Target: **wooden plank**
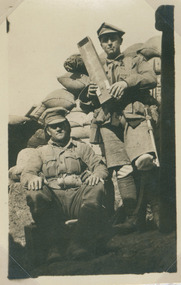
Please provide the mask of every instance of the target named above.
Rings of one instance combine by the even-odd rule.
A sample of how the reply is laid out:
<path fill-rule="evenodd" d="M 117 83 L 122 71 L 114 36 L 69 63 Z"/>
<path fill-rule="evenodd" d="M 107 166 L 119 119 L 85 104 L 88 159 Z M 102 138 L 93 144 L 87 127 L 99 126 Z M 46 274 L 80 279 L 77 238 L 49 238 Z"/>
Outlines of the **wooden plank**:
<path fill-rule="evenodd" d="M 98 85 L 98 90 L 97 94 L 100 104 L 102 104 L 106 102 L 111 99 L 111 95 L 109 93 L 110 84 L 100 60 L 91 39 L 88 37 L 86 37 L 78 43 L 78 47 L 83 60 L 89 74 L 90 80 Z"/>

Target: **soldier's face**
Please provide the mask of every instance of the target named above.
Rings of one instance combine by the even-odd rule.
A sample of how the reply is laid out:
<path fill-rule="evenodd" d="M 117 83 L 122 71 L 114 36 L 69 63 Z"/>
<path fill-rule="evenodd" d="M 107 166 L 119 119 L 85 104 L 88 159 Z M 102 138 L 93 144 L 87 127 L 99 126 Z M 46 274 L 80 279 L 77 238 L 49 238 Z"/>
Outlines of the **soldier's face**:
<path fill-rule="evenodd" d="M 100 39 L 101 46 L 106 53 L 108 58 L 113 59 L 119 55 L 120 53 L 120 46 L 122 42 L 122 38 L 116 33 L 109 33 L 101 36 Z"/>
<path fill-rule="evenodd" d="M 48 124 L 47 131 L 48 135 L 50 136 L 53 141 L 58 143 L 62 143 L 63 146 L 70 138 L 70 126 L 68 122 L 67 121 L 63 121 L 63 122 L 55 124 L 49 125 Z"/>

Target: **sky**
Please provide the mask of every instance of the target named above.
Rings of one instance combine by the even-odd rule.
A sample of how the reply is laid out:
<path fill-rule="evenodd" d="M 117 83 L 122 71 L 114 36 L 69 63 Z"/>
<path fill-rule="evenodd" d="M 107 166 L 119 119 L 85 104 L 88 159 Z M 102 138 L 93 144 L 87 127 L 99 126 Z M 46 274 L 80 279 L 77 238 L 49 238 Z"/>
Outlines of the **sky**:
<path fill-rule="evenodd" d="M 78 52 L 77 43 L 82 39 L 87 36 L 91 38 L 99 54 L 102 52 L 97 36 L 96 31 L 103 22 L 107 22 L 119 27 L 125 31 L 122 47 L 122 51 L 131 45 L 137 43 L 143 43 L 151 37 L 157 35 L 161 36 L 161 32 L 155 29 L 155 11 L 161 1 L 131 0 L 71 0 L 67 1 L 63 0 L 25 0 L 8 17 L 10 24 L 10 30 L 7 36 L 8 46 L 8 96 L 9 114 L 18 115 L 25 115 L 31 106 L 39 104 L 48 94 L 57 89 L 64 88 L 57 80 L 57 78 L 67 72 L 63 66 L 64 61 L 71 55 Z"/>

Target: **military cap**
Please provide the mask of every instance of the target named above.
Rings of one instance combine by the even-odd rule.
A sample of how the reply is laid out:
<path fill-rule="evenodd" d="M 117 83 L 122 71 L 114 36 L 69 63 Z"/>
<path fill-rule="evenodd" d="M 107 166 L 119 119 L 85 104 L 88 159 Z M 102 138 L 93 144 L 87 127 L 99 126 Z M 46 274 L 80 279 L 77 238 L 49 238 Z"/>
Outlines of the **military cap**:
<path fill-rule="evenodd" d="M 56 108 L 51 108 L 47 109 L 44 113 L 44 125 L 46 126 L 55 124 L 63 122 L 67 120 L 66 117 L 66 116 L 68 113 L 68 112 L 65 108 L 61 107 L 54 107 Z"/>
<path fill-rule="evenodd" d="M 97 31 L 98 37 L 102 36 L 103 35 L 109 33 L 117 33 L 121 36 L 122 36 L 126 33 L 124 31 L 110 24 L 104 22 Z"/>

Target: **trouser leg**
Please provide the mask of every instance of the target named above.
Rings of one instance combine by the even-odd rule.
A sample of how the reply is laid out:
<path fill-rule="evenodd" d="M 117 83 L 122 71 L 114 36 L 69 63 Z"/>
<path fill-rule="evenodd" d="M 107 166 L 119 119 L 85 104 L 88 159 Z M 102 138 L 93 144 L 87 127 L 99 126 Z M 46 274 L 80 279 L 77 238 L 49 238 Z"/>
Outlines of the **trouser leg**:
<path fill-rule="evenodd" d="M 153 213 L 154 221 L 155 225 L 159 226 L 159 211 L 158 190 L 158 180 L 159 168 L 157 168 L 154 162 L 154 157 L 155 157 L 154 153 L 146 153 L 141 155 L 133 162 L 139 174 L 140 180 L 140 185 L 138 193 L 138 203 L 137 207 L 138 217 L 138 222 L 140 229 L 143 229 L 146 225 L 146 209 L 149 202 L 150 205 Z"/>
<path fill-rule="evenodd" d="M 137 202 L 136 195 L 136 188 L 133 177 L 131 174 L 121 179 L 118 179 L 118 185 L 120 193 L 122 198 L 123 204 L 123 208 L 125 216 L 125 220 L 123 224 L 119 224 L 119 231 L 123 233 L 128 233 L 133 231 L 136 230 L 136 226 L 137 218 L 134 211 L 135 211 L 136 206 Z"/>
<path fill-rule="evenodd" d="M 136 201 L 137 203 L 136 196 L 136 188 L 134 180 L 132 173 L 133 170 L 131 165 L 125 165 L 117 170 L 116 172 L 118 189 L 121 197 L 122 202 L 122 206 L 118 207 L 117 211 L 116 209 L 115 219 L 113 223 L 117 224 L 124 221 L 125 217 L 127 220 L 133 217 L 133 214 L 136 207 Z"/>
<path fill-rule="evenodd" d="M 75 205 L 75 201 L 72 205 L 77 212 L 78 222 L 72 242 L 68 250 L 68 255 L 76 259 L 91 255 L 95 253 L 96 249 L 96 242 L 100 237 L 103 232 L 106 237 L 106 233 L 108 222 L 108 218 L 107 211 L 105 205 L 105 189 L 103 183 L 98 183 L 98 185 L 92 186 L 87 186 L 85 185 L 80 188 L 75 199 L 77 205 L 79 196 L 79 206 L 80 204 L 79 210 Z"/>
<path fill-rule="evenodd" d="M 63 247 L 62 241 L 64 237 L 64 225 L 63 214 L 61 204 L 56 201 L 56 198 L 51 190 L 45 185 L 42 190 L 36 191 L 28 191 L 27 196 L 27 203 L 30 208 L 31 213 L 34 220 L 40 232 L 42 237 L 50 251 L 57 253 L 58 254 L 53 253 L 53 257 L 59 257 L 58 250 L 62 245 Z"/>

